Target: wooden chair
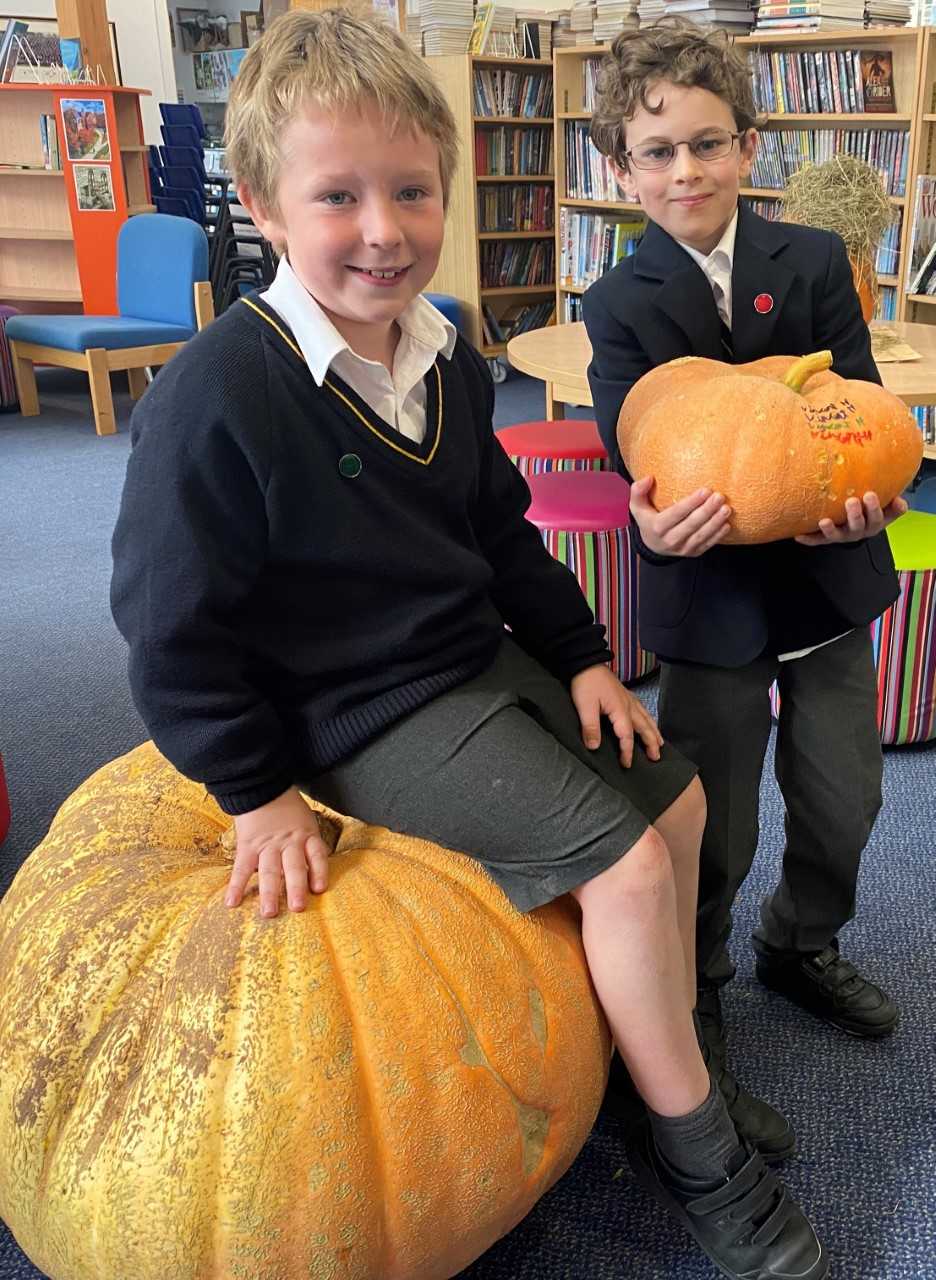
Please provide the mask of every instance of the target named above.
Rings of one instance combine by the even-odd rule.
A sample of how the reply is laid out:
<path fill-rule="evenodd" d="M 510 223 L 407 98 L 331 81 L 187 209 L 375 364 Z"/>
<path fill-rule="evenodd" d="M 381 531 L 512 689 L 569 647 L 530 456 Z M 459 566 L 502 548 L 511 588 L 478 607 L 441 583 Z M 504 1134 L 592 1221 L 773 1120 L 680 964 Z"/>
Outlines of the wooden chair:
<path fill-rule="evenodd" d="M 34 364 L 45 364 L 85 370 L 88 374 L 97 435 L 108 435 L 117 432 L 109 376 L 113 370 L 127 370 L 131 396 L 137 400 L 146 388 L 145 368 L 167 362 L 195 332 L 210 322 L 214 315 L 211 288 L 208 278 L 208 244 L 203 228 L 191 220 L 162 214 L 138 214 L 122 226 L 118 240 L 118 316 L 66 315 L 19 315 L 10 319 L 7 328 L 22 415 L 35 417 L 40 412 Z"/>

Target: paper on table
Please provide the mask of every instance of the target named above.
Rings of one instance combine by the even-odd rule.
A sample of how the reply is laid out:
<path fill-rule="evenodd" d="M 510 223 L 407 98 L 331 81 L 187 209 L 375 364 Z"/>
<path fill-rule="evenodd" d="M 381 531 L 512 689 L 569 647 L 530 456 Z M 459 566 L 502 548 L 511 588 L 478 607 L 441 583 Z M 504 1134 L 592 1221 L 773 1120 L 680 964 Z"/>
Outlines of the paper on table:
<path fill-rule="evenodd" d="M 901 339 L 896 331 L 886 325 L 870 325 L 872 355 L 876 363 L 902 362 L 922 359 L 920 354 Z"/>

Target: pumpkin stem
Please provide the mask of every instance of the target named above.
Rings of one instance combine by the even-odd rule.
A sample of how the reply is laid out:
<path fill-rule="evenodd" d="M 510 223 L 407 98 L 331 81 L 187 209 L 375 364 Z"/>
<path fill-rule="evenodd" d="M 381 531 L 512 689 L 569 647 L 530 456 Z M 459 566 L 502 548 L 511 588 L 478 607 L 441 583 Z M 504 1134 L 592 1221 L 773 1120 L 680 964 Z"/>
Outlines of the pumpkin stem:
<path fill-rule="evenodd" d="M 824 350 L 801 357 L 790 367 L 783 380 L 783 384 L 798 393 L 801 392 L 803 386 L 810 376 L 816 373 L 824 371 L 830 368 L 833 362 L 832 352 L 828 350 Z"/>

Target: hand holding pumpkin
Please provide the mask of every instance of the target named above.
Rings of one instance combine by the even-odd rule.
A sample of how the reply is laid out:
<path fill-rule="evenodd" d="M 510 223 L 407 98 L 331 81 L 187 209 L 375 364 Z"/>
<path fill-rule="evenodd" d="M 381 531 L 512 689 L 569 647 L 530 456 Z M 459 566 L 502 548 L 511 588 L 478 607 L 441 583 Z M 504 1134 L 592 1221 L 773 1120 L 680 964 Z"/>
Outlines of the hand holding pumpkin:
<path fill-rule="evenodd" d="M 254 872 L 258 873 L 261 916 L 272 918 L 278 914 L 282 885 L 285 878 L 288 908 L 292 911 L 302 911 L 306 904 L 308 890 L 317 895 L 327 888 L 329 847 L 323 838 L 316 813 L 306 804 L 298 790 L 293 787 L 272 801 L 234 819 L 237 843 L 236 855 L 225 899 L 226 906 L 235 907 L 241 903 L 247 884 Z"/>
<path fill-rule="evenodd" d="M 846 500 L 846 523 L 838 526 L 830 519 L 819 520 L 819 532 L 797 536 L 796 541 L 807 546 L 826 546 L 833 543 L 856 542 L 874 536 L 896 520 L 908 510 L 908 503 L 901 497 L 894 498 L 886 507 L 882 508 L 877 494 L 869 491 L 865 493 L 862 500 L 853 497 Z"/>
<path fill-rule="evenodd" d="M 718 540 L 726 544 L 755 544 L 805 536 L 807 546 L 855 540 L 882 528 L 872 503 L 862 516 L 849 517 L 847 504 L 873 492 L 885 506 L 887 521 L 902 513 L 891 505 L 917 472 L 922 458 L 924 438 L 912 414 L 899 399 L 875 383 L 843 378 L 830 371 L 832 352 L 822 350 L 803 357 L 773 356 L 738 366 L 698 357 L 680 358 L 650 370 L 634 384 L 623 403 L 616 426 L 620 450 L 630 475 L 654 479 L 653 500 L 660 517 L 675 513 L 672 523 L 658 520 L 640 505 L 641 483 L 632 487 L 632 510 L 649 549 L 665 554 L 698 555 L 715 531 L 710 521 L 715 512 L 699 500 L 701 483 L 722 495 L 731 508 L 729 527 Z"/>
<path fill-rule="evenodd" d="M 725 538 L 729 531 L 731 510 L 720 493 L 703 488 L 674 503 L 663 511 L 658 511 L 649 497 L 656 481 L 651 475 L 640 479 L 631 486 L 630 499 L 630 514 L 638 526 L 644 544 L 654 553 L 671 556 L 698 557 Z"/>

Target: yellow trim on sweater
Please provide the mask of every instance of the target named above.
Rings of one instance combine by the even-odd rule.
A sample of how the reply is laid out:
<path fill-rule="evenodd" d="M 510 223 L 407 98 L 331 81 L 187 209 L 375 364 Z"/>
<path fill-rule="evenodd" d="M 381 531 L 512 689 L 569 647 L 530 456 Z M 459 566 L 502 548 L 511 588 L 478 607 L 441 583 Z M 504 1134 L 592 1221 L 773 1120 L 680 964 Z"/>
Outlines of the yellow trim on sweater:
<path fill-rule="evenodd" d="M 392 449 L 406 457 L 422 465 L 429 465 L 434 457 L 439 445 L 441 437 L 443 405 L 441 375 L 437 359 L 433 366 L 437 379 L 437 417 L 435 441 L 428 456 L 423 458 L 398 444 L 373 425 L 338 388 L 325 377 L 324 385 L 345 404 L 364 425 L 384 443 Z M 239 300 L 252 309 L 270 325 L 305 365 L 305 358 L 300 349 L 292 340 L 286 331 L 262 309 L 245 297 Z"/>

